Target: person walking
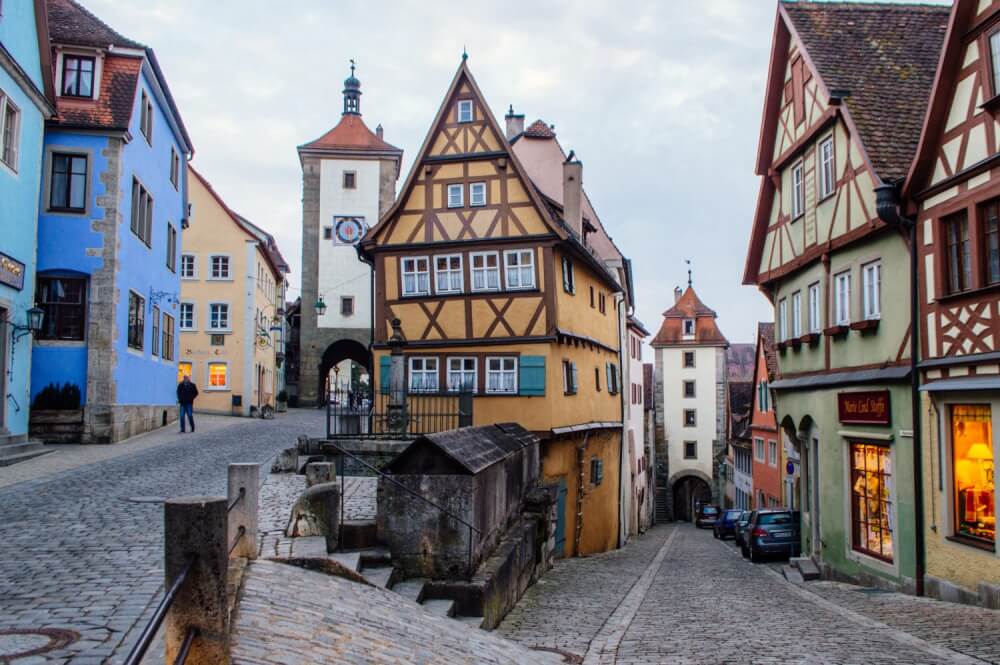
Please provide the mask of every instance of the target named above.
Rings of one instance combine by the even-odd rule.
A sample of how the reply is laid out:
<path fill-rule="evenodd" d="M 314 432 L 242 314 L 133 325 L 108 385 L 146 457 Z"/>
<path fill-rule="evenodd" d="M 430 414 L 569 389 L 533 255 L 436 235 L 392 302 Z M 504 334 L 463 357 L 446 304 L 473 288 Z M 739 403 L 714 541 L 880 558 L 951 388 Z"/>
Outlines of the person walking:
<path fill-rule="evenodd" d="M 181 381 L 177 387 L 177 398 L 179 403 L 180 429 L 180 433 L 185 433 L 185 414 L 190 424 L 191 432 L 195 432 L 195 426 L 193 418 L 193 404 L 195 399 L 199 393 L 197 386 L 191 381 L 189 375 L 184 375 Z"/>

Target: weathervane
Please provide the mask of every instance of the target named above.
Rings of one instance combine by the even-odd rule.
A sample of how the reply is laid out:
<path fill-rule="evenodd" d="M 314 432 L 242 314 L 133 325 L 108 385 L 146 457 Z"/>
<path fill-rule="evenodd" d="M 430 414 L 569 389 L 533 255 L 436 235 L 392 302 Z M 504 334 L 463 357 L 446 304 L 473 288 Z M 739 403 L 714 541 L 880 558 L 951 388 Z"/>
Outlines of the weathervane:
<path fill-rule="evenodd" d="M 692 287 L 692 271 L 690 267 L 691 263 L 690 259 L 686 259 L 685 262 L 687 264 L 688 268 L 688 288 Z"/>
<path fill-rule="evenodd" d="M 356 64 L 354 59 L 350 59 L 351 66 L 350 64 L 351 70 L 351 76 L 354 76 Z"/>

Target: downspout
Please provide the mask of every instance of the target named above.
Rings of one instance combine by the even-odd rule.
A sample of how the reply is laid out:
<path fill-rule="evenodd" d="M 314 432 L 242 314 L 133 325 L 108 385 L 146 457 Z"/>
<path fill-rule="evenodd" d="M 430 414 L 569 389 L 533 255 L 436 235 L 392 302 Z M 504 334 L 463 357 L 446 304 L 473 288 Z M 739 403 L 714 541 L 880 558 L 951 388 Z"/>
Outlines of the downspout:
<path fill-rule="evenodd" d="M 628 464 L 627 447 L 628 443 L 627 432 L 625 393 L 624 381 L 619 380 L 619 401 L 621 425 L 621 434 L 619 456 L 619 473 L 618 512 L 619 518 L 618 541 L 618 548 L 623 547 L 627 541 L 627 533 L 631 519 L 631 514 L 625 514 L 624 509 L 627 503 L 625 500 L 626 492 L 632 492 L 631 482 L 626 486 L 626 478 L 631 478 L 631 468 Z M 627 325 L 623 326 L 625 312 L 623 307 L 624 301 L 624 294 L 617 292 L 614 296 L 619 325 L 619 377 L 623 379 L 625 375 L 626 359 L 624 355 L 624 350 L 628 341 L 628 330 Z M 629 505 L 634 511 L 634 506 Z"/>
<path fill-rule="evenodd" d="M 910 273 L 910 337 L 911 351 L 910 366 L 914 492 L 915 553 L 915 595 L 924 596 L 925 557 L 924 509 L 922 459 L 922 424 L 919 389 L 918 357 L 919 351 L 919 284 L 917 246 L 917 225 L 915 220 L 904 218 L 900 212 L 900 193 L 897 184 L 885 184 L 875 187 L 877 214 L 889 226 L 909 233 Z"/>
<path fill-rule="evenodd" d="M 576 515 L 574 539 L 574 556 L 578 557 L 581 556 L 579 551 L 583 524 L 583 505 L 585 482 L 585 456 L 590 430 L 585 431 L 583 443 L 577 446 L 578 483 L 576 501 Z"/>
<path fill-rule="evenodd" d="M 373 350 L 375 330 L 375 302 L 374 298 L 375 286 L 375 271 L 374 260 L 362 249 L 360 241 L 355 247 L 359 260 L 369 265 L 371 269 L 370 278 L 370 338 L 368 347 L 369 365 L 369 388 L 374 390 L 376 368 L 374 364 L 374 359 Z"/>

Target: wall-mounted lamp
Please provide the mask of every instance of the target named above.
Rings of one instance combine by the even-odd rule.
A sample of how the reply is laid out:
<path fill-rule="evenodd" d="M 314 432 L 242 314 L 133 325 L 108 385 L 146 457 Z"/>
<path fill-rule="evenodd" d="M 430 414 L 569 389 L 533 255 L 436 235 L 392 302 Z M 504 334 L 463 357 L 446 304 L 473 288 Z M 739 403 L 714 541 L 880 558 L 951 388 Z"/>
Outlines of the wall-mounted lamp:
<path fill-rule="evenodd" d="M 34 335 L 41 331 L 44 316 L 44 312 L 41 308 L 33 307 L 26 311 L 26 325 L 13 324 L 12 329 L 12 336 L 15 343 L 21 338 L 27 335 Z"/>
<path fill-rule="evenodd" d="M 314 305 L 318 316 L 323 316 L 327 308 L 326 304 L 323 299 L 321 294 Z"/>

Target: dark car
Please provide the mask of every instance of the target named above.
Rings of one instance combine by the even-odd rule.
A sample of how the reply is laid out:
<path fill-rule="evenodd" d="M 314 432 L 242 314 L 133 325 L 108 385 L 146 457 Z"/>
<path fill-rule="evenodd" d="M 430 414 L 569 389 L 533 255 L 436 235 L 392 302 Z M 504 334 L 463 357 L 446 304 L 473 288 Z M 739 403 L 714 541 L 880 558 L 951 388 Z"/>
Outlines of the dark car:
<path fill-rule="evenodd" d="M 742 549 L 744 555 L 756 562 L 766 555 L 778 555 L 789 557 L 798 555 L 800 548 L 800 515 L 798 511 L 778 508 L 772 508 L 755 511 L 744 533 L 745 543 Z"/>
<path fill-rule="evenodd" d="M 736 545 L 740 547 L 742 552 L 746 546 L 748 535 L 749 525 L 754 516 L 755 511 L 745 510 L 737 525 L 734 538 Z"/>
<path fill-rule="evenodd" d="M 698 506 L 696 514 L 695 525 L 698 528 L 714 526 L 720 515 L 721 511 L 719 507 L 711 504 Z"/>
<path fill-rule="evenodd" d="M 713 527 L 713 534 L 716 538 L 723 539 L 734 536 L 737 524 L 744 511 L 741 509 L 729 509 L 724 511 Z"/>

